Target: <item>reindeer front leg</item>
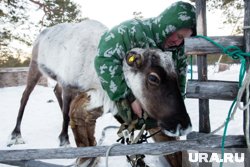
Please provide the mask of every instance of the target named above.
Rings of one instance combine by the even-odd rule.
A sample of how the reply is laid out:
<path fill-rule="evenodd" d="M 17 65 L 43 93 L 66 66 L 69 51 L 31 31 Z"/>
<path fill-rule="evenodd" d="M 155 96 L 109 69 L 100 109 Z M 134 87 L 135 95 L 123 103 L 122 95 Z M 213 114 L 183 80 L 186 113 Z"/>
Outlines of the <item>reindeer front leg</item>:
<path fill-rule="evenodd" d="M 87 110 L 86 107 L 90 100 L 86 93 L 81 93 L 80 95 L 76 96 L 76 97 L 72 102 L 70 108 L 70 123 L 74 136 L 77 147 L 81 147 L 94 146 L 96 145 L 96 140 L 94 136 L 95 131 L 96 119 L 101 116 L 103 112 L 102 107 L 96 108 L 91 110 Z M 98 159 L 99 158 L 78 158 L 77 161 L 77 165 L 84 166 L 93 166 L 97 163 Z"/>
<path fill-rule="evenodd" d="M 60 146 L 66 146 L 70 144 L 69 140 L 68 131 L 69 119 L 70 121 L 69 114 L 70 106 L 71 102 L 74 97 L 75 96 L 74 91 L 69 88 L 65 87 L 62 88 L 63 100 L 62 109 L 63 121 L 62 128 L 61 132 L 59 136 L 60 144 Z"/>

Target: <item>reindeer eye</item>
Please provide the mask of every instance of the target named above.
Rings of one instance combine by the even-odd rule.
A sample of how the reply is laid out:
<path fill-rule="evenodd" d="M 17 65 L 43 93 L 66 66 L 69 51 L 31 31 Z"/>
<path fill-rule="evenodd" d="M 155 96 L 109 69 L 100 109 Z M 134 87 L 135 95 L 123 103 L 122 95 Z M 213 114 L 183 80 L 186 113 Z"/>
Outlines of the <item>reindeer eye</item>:
<path fill-rule="evenodd" d="M 159 86 L 161 81 L 160 77 L 156 74 L 156 73 L 152 72 L 148 75 L 147 79 L 150 85 L 151 84 L 153 86 Z"/>

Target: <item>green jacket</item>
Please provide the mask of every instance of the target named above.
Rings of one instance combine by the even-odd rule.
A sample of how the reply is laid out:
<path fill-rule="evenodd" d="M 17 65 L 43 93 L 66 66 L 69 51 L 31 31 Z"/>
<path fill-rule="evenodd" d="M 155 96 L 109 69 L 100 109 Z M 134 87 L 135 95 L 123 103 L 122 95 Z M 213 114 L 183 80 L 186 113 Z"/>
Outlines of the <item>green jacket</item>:
<path fill-rule="evenodd" d="M 165 39 L 175 31 L 182 28 L 192 28 L 194 32 L 196 28 L 196 21 L 195 8 L 191 4 L 184 2 L 177 2 L 174 3 L 157 17 L 151 18 L 144 20 L 139 20 L 135 19 L 126 21 L 115 27 L 103 34 L 99 43 L 98 50 L 98 54 L 95 59 L 95 67 L 103 88 L 108 94 L 111 100 L 116 101 L 126 98 L 132 94 L 125 81 L 122 69 L 122 63 L 125 56 L 127 52 L 133 48 L 137 47 L 142 48 L 159 48 L 163 50 L 162 46 Z M 173 57 L 175 64 L 176 70 L 179 76 L 179 82 L 181 91 L 184 95 L 185 90 L 186 80 L 186 73 L 187 59 L 183 51 L 183 46 L 182 46 L 173 51 Z"/>
<path fill-rule="evenodd" d="M 123 60 L 127 52 L 136 47 L 143 48 L 158 48 L 164 50 L 163 43 L 167 37 L 177 30 L 184 28 L 189 28 L 193 29 L 193 32 L 196 32 L 196 18 L 195 9 L 191 4 L 183 2 L 176 2 L 156 17 L 143 20 L 139 20 L 135 19 L 124 22 L 103 34 L 99 43 L 98 54 L 95 59 L 95 67 L 103 88 L 107 93 L 111 100 L 115 101 L 118 109 L 118 113 L 116 116 L 117 120 L 122 123 L 124 122 L 129 123 L 138 117 L 131 111 L 130 104 L 134 97 L 131 91 L 127 85 L 123 74 L 122 67 Z M 178 76 L 179 76 L 179 84 L 181 92 L 184 96 L 186 81 L 186 76 L 187 58 L 184 54 L 184 49 L 182 45 L 172 51 L 173 58 Z M 151 118 L 147 118 L 145 121 L 146 125 L 146 130 L 157 126 L 157 121 Z M 141 127 L 141 123 L 137 123 L 137 128 Z"/>

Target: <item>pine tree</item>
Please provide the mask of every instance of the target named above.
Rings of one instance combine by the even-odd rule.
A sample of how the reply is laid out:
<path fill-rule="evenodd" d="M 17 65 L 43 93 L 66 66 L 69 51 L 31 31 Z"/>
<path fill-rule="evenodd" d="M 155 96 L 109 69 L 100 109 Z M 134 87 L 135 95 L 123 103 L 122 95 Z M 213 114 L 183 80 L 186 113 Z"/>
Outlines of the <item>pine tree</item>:
<path fill-rule="evenodd" d="M 13 58 L 13 55 L 16 55 L 17 49 L 15 45 L 13 47 L 13 41 L 20 43 L 27 46 L 31 46 L 33 41 L 40 31 L 46 27 L 52 26 L 59 23 L 68 22 L 78 22 L 84 19 L 81 16 L 80 6 L 70 0 L 0 0 L 0 61 L 0 65 L 10 57 Z"/>

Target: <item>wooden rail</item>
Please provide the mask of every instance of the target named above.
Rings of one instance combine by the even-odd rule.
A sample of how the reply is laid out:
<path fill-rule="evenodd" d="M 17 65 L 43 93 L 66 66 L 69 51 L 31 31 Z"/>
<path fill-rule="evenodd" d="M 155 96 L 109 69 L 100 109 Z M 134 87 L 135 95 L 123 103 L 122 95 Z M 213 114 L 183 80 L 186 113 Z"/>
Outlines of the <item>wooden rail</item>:
<path fill-rule="evenodd" d="M 202 38 L 190 37 L 192 38 L 185 38 L 185 54 L 190 55 L 210 54 L 218 54 L 223 52 L 218 47 L 206 40 Z M 216 36 L 218 37 L 208 37 L 210 38 L 216 42 L 220 44 L 225 47 L 230 46 L 236 46 L 242 49 L 243 49 L 243 36 L 220 36 L 222 37 Z"/>
<path fill-rule="evenodd" d="M 154 155 L 163 154 L 169 154 L 175 152 L 186 150 L 195 150 L 200 151 L 213 152 L 217 147 L 217 149 L 221 147 L 221 136 L 215 135 L 207 136 L 207 134 L 197 134 L 196 132 L 192 132 L 188 137 L 189 140 L 173 141 L 157 143 L 136 144 L 130 145 L 118 145 L 112 148 L 110 152 L 110 156 L 120 156 L 138 154 Z M 70 148 L 48 149 L 37 149 L 15 150 L 0 150 L 0 162 L 13 161 L 33 160 L 38 159 L 66 159 L 80 157 L 105 157 L 106 152 L 109 146 L 98 146 L 94 147 L 86 147 Z M 246 146 L 244 136 L 227 136 L 227 140 L 225 142 L 225 148 L 236 147 L 242 148 Z"/>
<path fill-rule="evenodd" d="M 222 81 L 212 80 L 204 81 L 192 80 L 188 80 L 187 84 L 186 97 L 189 98 L 207 99 L 226 100 L 234 100 L 236 97 L 239 89 L 238 82 L 228 81 Z"/>
<path fill-rule="evenodd" d="M 71 165 L 67 165 L 69 166 L 63 165 L 59 165 L 45 162 L 41 161 L 33 160 L 24 160 L 22 161 L 10 161 L 0 162 L 1 163 L 8 165 L 23 167 L 74 167 Z"/>
<path fill-rule="evenodd" d="M 29 67 L 16 67 L 14 68 L 0 68 L 0 88 L 5 87 L 18 86 L 22 85 L 26 85 L 27 81 L 27 79 L 28 71 Z M 42 76 L 39 81 L 38 84 L 39 85 L 47 86 L 47 78 L 43 76 Z"/>

